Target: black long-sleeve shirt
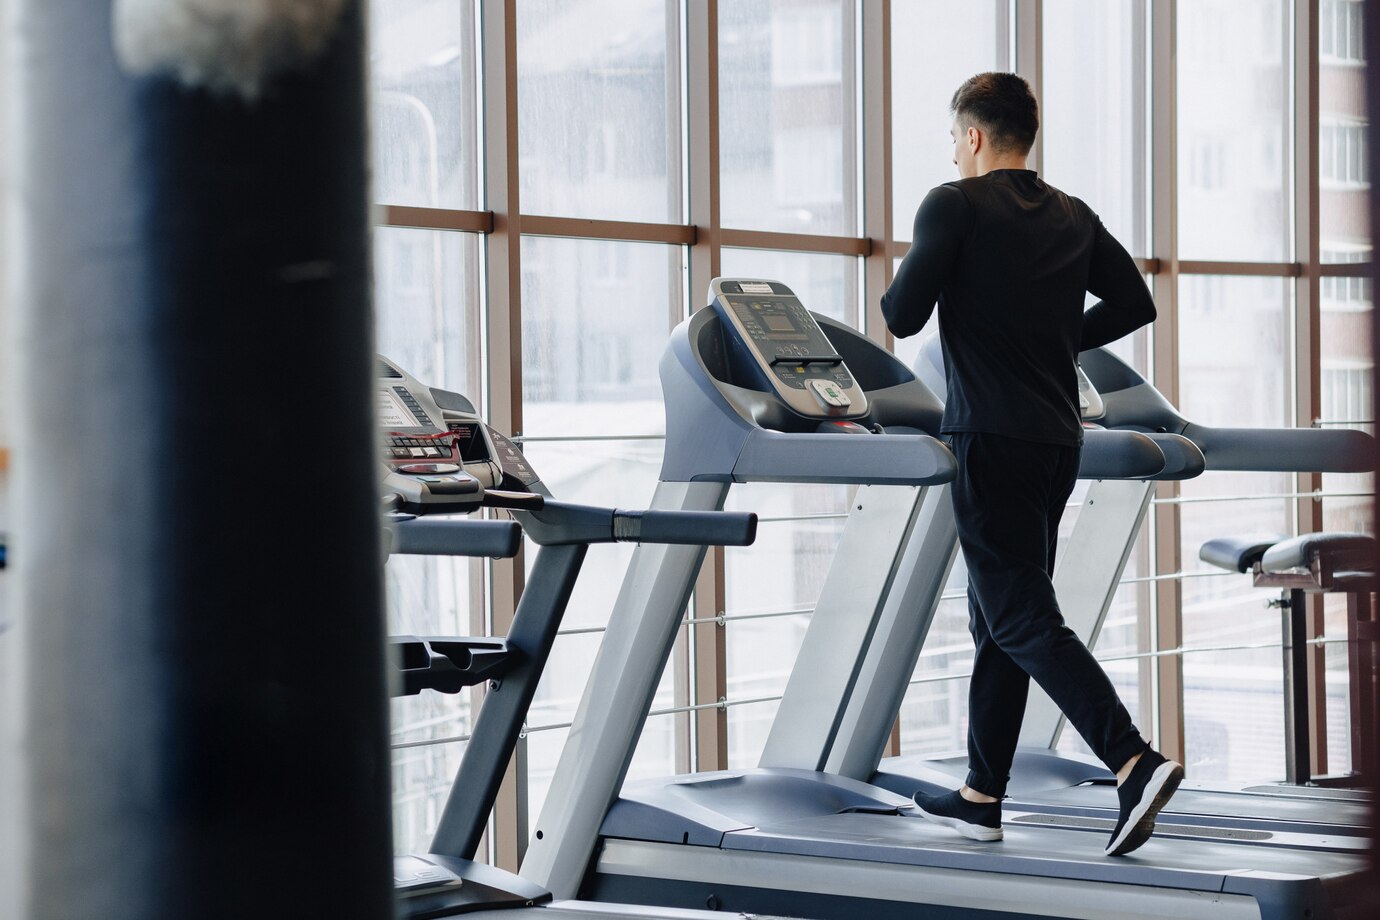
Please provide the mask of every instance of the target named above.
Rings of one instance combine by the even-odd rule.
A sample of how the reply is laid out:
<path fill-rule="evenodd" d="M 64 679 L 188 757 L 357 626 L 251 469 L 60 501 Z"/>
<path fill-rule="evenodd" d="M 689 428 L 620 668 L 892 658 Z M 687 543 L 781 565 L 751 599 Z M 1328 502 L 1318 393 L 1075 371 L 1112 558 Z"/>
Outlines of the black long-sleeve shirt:
<path fill-rule="evenodd" d="M 1078 352 L 1113 341 L 1154 320 L 1155 307 L 1137 265 L 1086 204 L 1044 183 L 1033 170 L 995 170 L 982 176 L 952 182 L 933 189 L 922 202 L 915 219 L 913 242 L 880 304 L 889 328 L 898 338 L 915 334 L 926 324 L 938 302 L 941 340 L 945 357 L 948 393 L 942 428 L 944 432 L 985 432 L 1050 443 L 1077 444 L 1082 441 L 1075 363 Z M 1085 291 L 1102 299 L 1084 313 Z"/>

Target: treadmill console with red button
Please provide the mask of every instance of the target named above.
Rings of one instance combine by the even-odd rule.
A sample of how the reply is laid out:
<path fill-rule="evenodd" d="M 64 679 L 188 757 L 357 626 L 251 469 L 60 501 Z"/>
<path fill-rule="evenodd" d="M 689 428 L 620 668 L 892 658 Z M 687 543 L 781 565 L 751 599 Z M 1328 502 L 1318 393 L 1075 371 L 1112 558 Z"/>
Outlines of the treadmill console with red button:
<path fill-rule="evenodd" d="M 392 361 L 379 356 L 376 389 L 384 494 L 395 507 L 410 513 L 462 513 L 473 510 L 484 500 L 485 491 L 501 486 L 504 471 L 484 426 L 473 406 L 462 396 L 432 389 L 413 378 Z"/>

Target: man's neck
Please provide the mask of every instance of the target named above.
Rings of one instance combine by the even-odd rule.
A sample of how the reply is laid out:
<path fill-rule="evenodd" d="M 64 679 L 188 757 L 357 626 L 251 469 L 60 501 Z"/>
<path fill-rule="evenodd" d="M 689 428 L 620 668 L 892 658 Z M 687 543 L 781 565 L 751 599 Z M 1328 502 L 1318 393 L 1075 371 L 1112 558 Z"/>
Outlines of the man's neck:
<path fill-rule="evenodd" d="M 977 176 L 983 176 L 992 171 L 1009 169 L 1014 170 L 1028 170 L 1027 156 L 1003 154 L 1004 155 L 995 155 L 990 158 L 978 157 L 977 168 Z"/>

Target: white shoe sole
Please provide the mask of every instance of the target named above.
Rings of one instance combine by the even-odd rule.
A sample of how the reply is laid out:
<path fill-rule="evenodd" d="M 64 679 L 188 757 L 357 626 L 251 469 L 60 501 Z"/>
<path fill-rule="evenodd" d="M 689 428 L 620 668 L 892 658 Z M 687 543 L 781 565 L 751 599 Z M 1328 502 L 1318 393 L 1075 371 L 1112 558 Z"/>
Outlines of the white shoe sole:
<path fill-rule="evenodd" d="M 913 804 L 914 809 L 923 817 L 931 822 L 951 828 L 964 837 L 983 842 L 1001 841 L 1005 833 L 1002 828 L 991 828 L 966 822 L 954 817 L 933 814 L 926 811 L 917 804 Z"/>
<path fill-rule="evenodd" d="M 1149 839 L 1153 832 L 1157 815 L 1177 789 L 1184 776 L 1183 767 L 1174 761 L 1167 761 L 1155 770 L 1143 791 L 1142 796 L 1116 838 L 1109 843 L 1104 850 L 1104 856 L 1120 856 L 1135 850 Z"/>

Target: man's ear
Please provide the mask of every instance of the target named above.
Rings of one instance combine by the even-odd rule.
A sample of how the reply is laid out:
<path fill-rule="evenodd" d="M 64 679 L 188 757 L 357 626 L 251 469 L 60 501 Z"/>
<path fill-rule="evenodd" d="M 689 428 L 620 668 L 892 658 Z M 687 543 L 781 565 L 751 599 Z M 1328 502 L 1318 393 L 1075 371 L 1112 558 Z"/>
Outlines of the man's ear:
<path fill-rule="evenodd" d="M 981 130 L 975 126 L 969 126 L 967 130 L 967 140 L 974 156 L 980 149 L 984 140 Z"/>

